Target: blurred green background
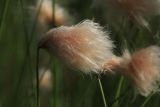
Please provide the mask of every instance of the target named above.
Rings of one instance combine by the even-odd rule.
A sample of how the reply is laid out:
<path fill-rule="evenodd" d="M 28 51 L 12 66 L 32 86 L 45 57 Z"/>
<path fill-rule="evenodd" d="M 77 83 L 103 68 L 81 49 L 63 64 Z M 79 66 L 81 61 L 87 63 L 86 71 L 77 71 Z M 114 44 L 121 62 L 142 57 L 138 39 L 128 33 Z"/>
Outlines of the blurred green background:
<path fill-rule="evenodd" d="M 36 17 L 33 17 L 32 12 L 29 7 L 36 5 L 36 0 L 0 0 L 0 107 L 36 107 L 36 87 L 34 82 L 36 73 L 36 64 L 37 36 L 41 33 L 38 28 Z M 50 69 L 53 74 L 53 90 L 40 92 L 41 98 L 40 102 L 45 104 L 41 104 L 41 107 L 104 107 L 103 101 L 100 90 L 98 82 L 96 75 L 87 75 L 77 71 L 70 70 L 64 67 L 57 59 L 53 57 L 49 61 L 50 58 L 47 52 L 43 50 L 40 50 L 40 64 Z M 94 1 L 90 0 L 56 0 L 55 2 L 61 5 L 70 13 L 72 18 L 74 19 L 74 24 L 85 19 L 93 19 L 97 22 L 101 24 L 107 30 L 111 33 L 111 37 L 116 45 L 116 47 L 114 51 L 116 55 L 121 55 L 122 51 L 126 47 L 132 52 L 140 48 L 155 44 L 159 45 L 160 41 L 160 36 L 159 32 L 160 26 L 160 16 L 153 17 L 150 21 L 152 31 L 155 36 L 151 35 L 146 29 L 122 18 L 117 20 L 122 20 L 117 24 L 113 21 L 107 20 L 106 15 L 107 10 L 94 6 Z M 160 98 L 159 94 L 155 94 L 146 98 L 140 95 L 136 95 L 130 82 L 125 78 L 121 77 L 121 75 L 102 75 L 101 78 L 105 96 L 107 101 L 108 107 L 143 107 L 143 103 L 145 107 L 160 107 Z M 44 57 L 47 56 L 47 62 L 42 57 Z M 104 4 L 106 2 L 103 0 Z M 145 100 L 147 103 L 145 104 Z"/>

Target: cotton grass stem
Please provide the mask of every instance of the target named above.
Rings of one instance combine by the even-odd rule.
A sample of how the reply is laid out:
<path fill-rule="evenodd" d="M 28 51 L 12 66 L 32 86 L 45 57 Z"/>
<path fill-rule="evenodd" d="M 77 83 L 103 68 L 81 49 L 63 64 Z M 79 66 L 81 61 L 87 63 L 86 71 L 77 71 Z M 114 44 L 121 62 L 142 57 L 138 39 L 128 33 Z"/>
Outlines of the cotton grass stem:
<path fill-rule="evenodd" d="M 38 46 L 37 50 L 37 54 L 36 63 L 36 107 L 40 107 L 39 104 L 40 104 L 39 101 L 40 101 L 39 96 L 39 52 L 40 48 Z"/>
<path fill-rule="evenodd" d="M 140 107 L 145 107 L 145 106 L 151 98 L 153 95 L 153 93 L 149 95 L 145 100 Z"/>
<path fill-rule="evenodd" d="M 101 80 L 98 76 L 98 80 L 100 88 L 100 89 L 102 96 L 103 101 L 104 103 L 104 107 L 107 107 L 107 103 L 106 100 L 103 89 L 101 81 Z"/>
<path fill-rule="evenodd" d="M 120 96 L 121 91 L 123 82 L 124 81 L 124 77 L 122 76 L 120 79 L 119 83 L 116 94 L 115 99 L 119 98 Z M 117 99 L 113 106 L 114 107 L 119 107 L 119 101 Z"/>
<path fill-rule="evenodd" d="M 42 7 L 42 4 L 44 0 L 41 0 L 40 3 L 39 8 L 38 6 L 38 10 L 35 17 L 32 27 L 30 34 L 31 36 L 29 40 L 27 41 L 30 41 L 30 44 L 27 44 L 30 46 L 32 42 L 34 35 L 35 31 L 38 21 L 38 19 L 41 7 Z"/>
<path fill-rule="evenodd" d="M 55 6 L 56 0 L 52 0 L 52 19 L 55 24 Z"/>
<path fill-rule="evenodd" d="M 0 39 L 1 39 L 3 32 L 5 24 L 5 22 L 8 10 L 10 0 L 6 0 L 5 3 L 5 5 L 3 13 L 1 17 L 3 18 L 1 18 L 0 27 Z"/>

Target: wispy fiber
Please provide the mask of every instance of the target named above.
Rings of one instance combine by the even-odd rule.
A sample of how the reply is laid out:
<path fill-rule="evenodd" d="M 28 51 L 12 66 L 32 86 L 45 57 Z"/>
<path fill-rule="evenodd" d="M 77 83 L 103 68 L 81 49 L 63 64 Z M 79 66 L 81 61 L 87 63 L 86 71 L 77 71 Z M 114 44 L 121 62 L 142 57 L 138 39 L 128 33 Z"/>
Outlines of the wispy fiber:
<path fill-rule="evenodd" d="M 94 22 L 90 20 L 86 20 L 76 25 L 70 27 L 64 26 L 59 27 L 54 29 L 52 29 L 48 32 L 46 34 L 40 41 L 40 47 L 44 48 L 50 51 L 51 53 L 56 55 L 62 60 L 71 68 L 80 70 L 86 73 L 88 73 L 92 71 L 96 73 L 97 73 L 101 72 L 101 68 L 103 63 L 113 55 L 112 53 L 113 45 L 113 44 L 109 37 L 109 33 L 104 31 L 102 27 L 97 23 Z"/>

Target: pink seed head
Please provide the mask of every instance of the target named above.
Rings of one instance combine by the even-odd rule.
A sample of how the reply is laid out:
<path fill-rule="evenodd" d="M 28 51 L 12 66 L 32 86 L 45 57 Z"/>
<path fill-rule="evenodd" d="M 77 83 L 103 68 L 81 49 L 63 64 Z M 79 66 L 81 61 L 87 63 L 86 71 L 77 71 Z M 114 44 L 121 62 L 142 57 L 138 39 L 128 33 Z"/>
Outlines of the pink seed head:
<path fill-rule="evenodd" d="M 142 95 L 147 96 L 151 93 L 154 92 L 152 93 L 159 91 L 158 87 L 159 87 L 158 83 L 160 80 L 160 66 L 159 68 L 160 60 L 160 48 L 156 46 L 151 46 L 146 48 L 145 48 L 138 51 L 134 53 L 133 53 L 131 61 L 128 66 L 128 70 L 127 68 L 129 74 L 128 75 L 130 76 L 134 83 L 137 89 Z"/>
<path fill-rule="evenodd" d="M 148 96 L 149 94 L 154 93 L 160 91 L 159 89 L 160 75 L 160 48 L 157 46 L 149 46 L 151 47 L 144 48 L 140 50 L 135 52 L 131 55 L 128 51 L 124 51 L 123 55 L 121 57 L 115 56 L 114 55 L 111 59 L 107 60 L 103 67 L 106 70 L 112 71 L 112 73 L 115 73 L 115 71 L 122 73 L 130 79 L 134 85 L 136 89 L 140 94 L 144 96 Z"/>
<path fill-rule="evenodd" d="M 90 20 L 86 20 L 76 25 L 70 27 L 64 26 L 59 27 L 54 29 L 52 29 L 48 32 L 47 33 L 45 37 L 41 39 L 40 43 L 42 47 L 46 48 L 48 50 L 52 53 L 56 55 L 62 60 L 71 68 L 73 68 L 78 69 L 87 73 L 91 71 L 98 73 L 101 71 L 102 65 L 108 59 L 113 55 L 112 52 L 113 46 L 112 42 L 109 37 L 109 35 L 108 33 L 103 31 L 103 29 L 99 24 L 94 22 Z"/>
<path fill-rule="evenodd" d="M 54 22 L 56 26 L 64 25 L 69 24 L 71 23 L 71 19 L 72 19 L 69 14 L 64 8 L 57 4 L 55 4 L 54 10 L 52 4 L 52 0 L 38 0 L 36 9 L 35 9 L 38 14 L 39 11 L 38 21 L 42 24 L 47 25 L 45 24 L 50 24 Z M 54 13 L 54 17 L 53 19 L 53 15 Z M 40 6 L 40 11 L 39 9 Z"/>
<path fill-rule="evenodd" d="M 144 18 L 152 15 L 160 14 L 158 13 L 160 13 L 159 9 L 160 11 L 160 2 L 157 0 L 113 0 L 113 5 L 114 3 L 115 7 L 119 8 L 121 11 L 132 19 L 133 19 L 143 26 L 149 27 L 148 26 L 148 21 Z"/>

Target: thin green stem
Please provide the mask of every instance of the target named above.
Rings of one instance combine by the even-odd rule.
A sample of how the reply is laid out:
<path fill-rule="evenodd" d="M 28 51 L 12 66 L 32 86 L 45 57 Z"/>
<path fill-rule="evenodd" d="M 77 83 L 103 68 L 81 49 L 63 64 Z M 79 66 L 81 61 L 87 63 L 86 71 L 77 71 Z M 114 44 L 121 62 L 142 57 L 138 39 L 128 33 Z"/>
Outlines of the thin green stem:
<path fill-rule="evenodd" d="M 63 99 L 61 98 L 62 94 L 62 90 L 63 86 L 62 87 L 63 81 L 63 72 L 62 74 L 63 68 L 59 61 L 56 57 L 53 57 L 54 59 L 53 58 L 54 62 L 53 60 L 54 68 L 54 81 L 53 79 L 54 85 L 54 90 L 52 91 L 54 91 L 53 95 L 54 101 L 53 100 L 54 104 L 53 103 L 54 106 L 52 107 L 62 107 L 63 106 L 62 101 L 63 103 Z"/>
<path fill-rule="evenodd" d="M 116 94 L 115 99 L 119 98 L 121 92 L 122 86 L 124 79 L 123 75 L 120 79 L 119 83 Z M 118 100 L 114 103 L 113 107 L 119 107 L 119 100 Z"/>
<path fill-rule="evenodd" d="M 145 105 L 146 105 L 153 95 L 154 94 L 150 94 L 145 100 L 140 107 L 145 107 Z"/>
<path fill-rule="evenodd" d="M 107 107 L 107 103 L 106 100 L 103 89 L 101 81 L 101 80 L 98 76 L 98 80 L 101 92 L 103 101 L 104 103 L 104 107 Z"/>
<path fill-rule="evenodd" d="M 4 29 L 5 21 L 7 14 L 8 9 L 10 0 L 6 0 L 4 10 L 1 21 L 0 26 L 0 40 L 2 36 L 2 34 Z"/>
<path fill-rule="evenodd" d="M 40 107 L 39 104 L 40 104 L 39 101 L 40 101 L 39 96 L 39 49 L 41 48 L 37 48 L 37 52 L 36 65 L 36 107 Z"/>
<path fill-rule="evenodd" d="M 52 19 L 55 24 L 55 6 L 56 0 L 52 0 Z"/>
<path fill-rule="evenodd" d="M 40 3 L 40 4 L 38 8 L 38 10 L 36 14 L 32 28 L 30 33 L 31 37 L 27 40 L 29 41 L 28 45 L 30 46 L 32 42 L 34 35 L 36 27 L 38 23 L 38 19 L 41 7 L 42 7 L 43 0 L 41 0 Z"/>

